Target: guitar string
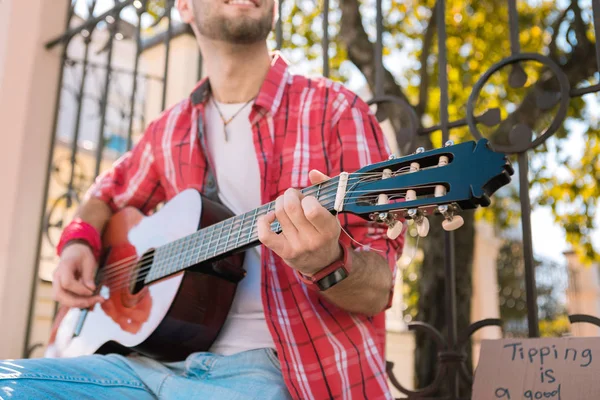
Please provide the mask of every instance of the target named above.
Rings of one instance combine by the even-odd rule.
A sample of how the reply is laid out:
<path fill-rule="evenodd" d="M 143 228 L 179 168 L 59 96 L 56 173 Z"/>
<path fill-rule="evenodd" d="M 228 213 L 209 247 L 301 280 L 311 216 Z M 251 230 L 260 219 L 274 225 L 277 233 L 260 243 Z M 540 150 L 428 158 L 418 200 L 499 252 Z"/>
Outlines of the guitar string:
<path fill-rule="evenodd" d="M 129 277 L 124 277 L 115 281 L 110 287 L 111 290 L 118 290 L 129 287 L 133 286 L 138 283 L 143 282 L 150 273 L 145 271 L 139 275 L 137 279 L 133 280 Z M 175 274 L 184 270 L 185 268 L 178 271 L 174 271 L 161 277 L 164 277 Z M 146 268 L 146 270 L 151 268 L 151 265 Z"/>
<path fill-rule="evenodd" d="M 139 274 L 145 272 L 148 268 L 143 268 L 149 264 L 144 262 L 151 259 L 150 269 L 155 258 L 151 255 L 130 263 L 122 260 L 129 260 L 133 261 L 138 256 L 133 256 L 120 260 L 121 268 L 110 268 L 110 270 L 106 270 L 106 267 L 102 269 L 103 273 L 102 280 L 106 281 L 111 279 L 115 279 L 118 275 L 123 275 L 123 273 L 132 272 L 129 267 L 133 265 L 137 264 L 141 267 L 135 271 Z M 228 251 L 235 249 L 241 237 L 243 241 L 250 239 L 249 242 L 256 239 L 253 234 L 254 225 L 242 228 L 238 232 L 238 237 L 234 246 L 231 249 L 229 243 L 230 237 L 222 245 L 218 245 L 214 248 L 216 253 L 212 256 L 198 262 L 207 260 Z M 229 224 L 223 223 L 221 228 L 218 231 L 210 232 L 210 238 L 201 245 L 200 249 L 204 248 L 204 243 L 207 243 L 207 251 L 210 247 L 214 238 L 214 234 L 218 232 L 221 234 L 223 230 L 232 228 L 235 222 L 233 217 Z M 193 248 L 187 249 L 177 254 L 170 256 L 163 260 L 165 262 L 178 258 L 184 258 L 188 256 L 189 251 L 197 251 L 199 246 L 194 246 Z M 280 227 L 278 222 L 272 224 L 277 231 Z M 181 243 L 183 247 L 191 244 L 190 242 Z M 321 201 L 333 197 L 331 196 L 325 196 Z M 353 193 L 364 192 L 373 192 L 371 191 L 356 191 Z M 353 186 L 361 182 L 360 180 L 352 185 Z M 216 242 L 220 242 L 220 234 Z M 348 197 L 345 201 L 352 199 L 352 197 Z M 269 212 L 271 203 L 266 211 Z M 250 236 L 248 236 L 248 230 L 250 230 Z M 327 190 L 322 193 L 328 194 Z M 428 186 L 422 186 L 419 188 L 424 188 Z M 148 274 L 143 276 L 144 280 Z M 265 214 L 261 211 L 261 216 Z M 360 198 L 365 196 L 356 196 Z M 399 195 L 395 198 L 401 198 Z M 117 262 L 111 265 L 119 264 Z M 244 234 L 242 238 L 242 233 Z"/>
<path fill-rule="evenodd" d="M 156 257 L 149 255 L 136 260 L 137 256 L 131 256 L 125 259 L 127 261 L 133 261 L 130 263 L 122 263 L 117 268 L 113 267 L 119 262 L 110 265 L 109 270 L 106 266 L 102 270 L 110 272 L 104 274 L 104 279 L 109 279 L 123 270 L 127 270 L 132 265 L 142 263 L 147 260 L 152 260 Z M 217 230 L 205 233 L 205 235 L 210 235 L 199 248 L 201 253 L 204 247 L 209 250 L 213 241 L 215 233 L 220 233 L 224 230 L 230 230 L 235 224 L 234 219 L 229 223 L 223 223 L 221 227 Z M 237 231 L 238 235 L 236 242 L 247 240 L 248 236 L 248 230 L 253 231 L 256 225 L 245 226 Z M 175 255 L 168 257 L 166 260 L 176 257 L 186 258 L 185 253 L 198 250 L 198 245 L 191 249 L 188 249 Z M 224 251 L 229 251 L 229 238 L 222 244 L 218 244 L 214 250 L 219 251 L 223 248 Z M 330 200 L 333 196 L 322 196 L 332 193 L 332 190 L 326 190 L 319 194 L 320 201 Z M 194 238 L 196 239 L 182 243 L 182 248 L 194 241 L 197 241 L 199 237 Z M 278 221 L 271 224 L 272 228 L 278 229 Z M 365 192 L 373 192 L 371 191 L 354 191 L 354 193 Z M 267 213 L 271 208 L 270 206 L 266 209 Z M 361 182 L 357 182 L 351 185 L 354 186 Z M 260 216 L 264 215 L 263 209 Z M 235 243 L 233 249 L 238 246 Z M 352 199 L 352 197 L 348 197 L 347 200 Z M 144 263 L 139 266 L 144 266 Z"/>
<path fill-rule="evenodd" d="M 222 244 L 218 245 L 214 248 L 215 252 L 213 256 L 208 256 L 205 253 L 205 258 L 192 264 L 196 264 L 207 260 L 239 247 L 237 243 L 240 239 L 249 243 L 257 238 L 257 234 L 254 233 L 254 227 L 247 227 L 239 230 L 236 244 L 230 245 L 229 240 Z M 197 252 L 199 247 L 195 247 L 187 249 L 171 256 L 166 257 L 161 260 L 166 266 L 176 258 L 182 258 L 184 259 L 190 255 L 189 252 Z M 133 262 L 128 266 L 139 264 L 139 268 L 135 271 L 140 275 L 150 268 L 154 266 L 154 257 L 147 257 L 146 260 L 150 262 L 138 261 Z M 119 273 L 105 274 L 104 280 L 114 279 L 123 275 L 130 275 L 129 272 L 134 272 L 130 269 L 123 268 Z M 205 246 L 207 250 L 211 248 L 213 238 L 208 238 L 200 247 L 200 253 Z M 404 196 L 391 196 L 389 200 L 402 199 Z M 272 230 L 274 225 L 276 232 L 280 227 L 278 222 L 272 224 Z M 332 206 L 333 202 L 325 206 Z M 375 199 L 379 196 L 376 195 L 372 197 Z M 176 270 L 168 274 L 178 272 Z M 332 196 L 328 196 L 330 200 Z M 142 277 L 147 277 L 147 274 Z"/>
<path fill-rule="evenodd" d="M 122 272 L 125 272 L 119 276 L 112 276 L 111 280 L 115 280 L 114 284 L 118 286 L 118 288 L 124 287 L 134 283 L 134 281 L 131 281 L 130 276 L 134 270 L 129 269 Z M 147 271 L 152 268 L 154 262 L 150 261 L 140 265 L 140 269 L 137 269 L 138 277 L 135 281 L 135 283 L 140 282 L 145 279 L 148 275 Z M 244 234 L 244 240 L 248 240 L 250 242 L 257 239 L 257 235 L 253 232 Z M 167 262 L 171 259 L 171 260 L 176 257 L 182 257 L 179 255 L 175 255 L 162 261 Z M 227 247 L 223 248 L 223 252 L 230 250 Z M 120 286 L 123 282 L 127 282 L 127 284 Z M 179 271 L 174 271 L 170 274 L 178 272 Z M 208 257 L 205 261 L 213 257 Z M 329 204 L 332 205 L 333 201 Z M 222 254 L 221 252 L 216 255 Z M 181 270 L 186 269 L 182 268 Z"/>
<path fill-rule="evenodd" d="M 223 245 L 219 245 L 215 248 L 215 252 L 213 256 L 206 257 L 205 259 L 198 261 L 199 262 L 205 261 L 223 253 L 235 249 L 237 245 L 230 247 L 228 239 Z M 153 257 L 146 257 L 146 260 L 150 261 L 150 263 L 144 262 L 145 260 L 141 259 L 130 264 L 128 267 L 139 263 L 140 268 L 136 270 L 139 275 L 153 266 Z M 166 265 L 170 261 L 172 261 L 176 258 L 184 258 L 188 256 L 190 251 L 197 251 L 198 247 L 194 247 L 165 258 L 160 262 L 165 262 Z M 240 230 L 243 232 L 239 232 L 238 236 L 242 237 L 241 233 L 244 232 L 242 240 L 246 240 L 248 243 L 257 238 L 253 231 L 253 227 L 247 227 Z M 105 274 L 104 280 L 114 279 L 118 275 L 126 274 L 132 270 L 124 268 L 119 273 Z M 207 250 L 211 247 L 212 241 L 214 238 L 214 233 L 211 233 L 211 238 L 203 242 L 199 249 L 205 248 L 205 242 Z M 390 200 L 399 199 L 404 198 L 401 196 L 391 196 Z M 275 225 L 276 230 L 280 229 L 278 222 L 271 225 Z M 429 186 L 422 186 L 419 188 L 426 188 Z M 324 204 L 329 207 L 333 204 Z M 248 235 L 248 230 L 250 230 L 250 235 Z M 356 196 L 360 198 L 365 196 Z M 376 194 L 373 198 L 377 198 Z M 330 200 L 332 196 L 328 196 Z M 180 270 L 186 269 L 184 267 Z M 434 187 L 433 185 L 428 187 Z M 351 197 L 347 198 L 351 200 Z M 149 268 L 143 268 L 147 266 Z M 179 271 L 174 271 L 174 273 Z M 147 274 L 143 277 L 147 276 Z"/>
<path fill-rule="evenodd" d="M 132 266 L 128 262 L 133 260 L 137 263 L 153 258 L 153 255 L 147 255 L 139 259 L 138 260 L 137 255 L 133 255 L 107 265 L 102 268 L 105 271 L 110 271 L 117 272 L 121 267 L 126 268 Z M 228 224 L 224 223 L 230 219 L 225 220 L 220 223 L 213 225 L 213 229 L 209 234 L 208 230 L 205 234 L 206 235 L 210 234 L 209 242 L 212 242 L 213 236 L 218 233 L 222 233 L 223 230 L 232 228 L 236 221 L 241 216 L 245 219 L 246 214 L 252 213 L 251 211 L 248 213 L 230 218 L 231 222 Z M 316 190 L 320 197 L 326 194 L 332 193 L 333 191 L 337 191 L 338 182 L 331 182 L 331 185 L 325 185 L 320 188 L 319 189 L 318 184 L 313 186 L 309 191 L 302 193 L 308 195 L 313 194 Z M 274 202 L 271 202 L 258 208 L 258 209 L 265 208 L 270 209 Z M 381 173 L 365 173 L 356 175 L 370 175 L 379 176 Z M 244 230 L 249 229 L 253 229 L 253 226 L 241 228 Z M 398 173 L 407 168 L 407 166 L 398 170 Z M 365 178 L 361 178 L 355 185 L 359 183 Z M 188 244 L 190 243 L 182 243 L 182 245 Z M 324 200 L 322 197 L 318 200 Z M 214 228 L 218 225 L 218 229 Z M 210 226 L 206 228 L 210 230 Z"/>
<path fill-rule="evenodd" d="M 143 257 L 137 260 L 137 255 L 134 255 L 118 261 L 107 265 L 101 269 L 105 271 L 109 270 L 113 270 L 117 267 L 122 267 L 122 266 L 118 264 L 123 264 L 124 259 L 128 261 L 136 259 L 138 263 L 147 259 L 151 259 L 154 257 L 152 255 Z M 212 241 L 214 235 L 218 233 L 222 233 L 225 228 L 225 222 L 229 220 L 227 219 L 211 226 L 205 228 L 208 230 L 203 235 L 211 235 L 208 241 Z M 271 202 L 256 208 L 259 210 L 264 208 L 269 209 L 275 202 Z M 327 190 L 322 191 L 322 193 L 332 193 L 328 188 L 332 185 L 327 186 L 326 184 Z M 170 245 L 180 240 L 187 240 L 183 238 L 181 238 L 174 241 L 169 244 Z M 303 194 L 309 195 L 313 194 L 310 191 Z M 236 216 L 231 218 L 233 221 L 240 216 Z M 198 231 L 189 236 L 198 235 Z M 249 212 L 242 215 L 252 214 L 252 211 Z M 129 267 L 131 264 L 124 266 L 125 267 Z M 218 224 L 218 231 L 216 228 Z"/>
<path fill-rule="evenodd" d="M 228 239 L 224 243 L 213 247 L 211 245 L 215 238 L 215 232 L 211 232 L 209 237 L 205 238 L 201 245 L 180 252 L 164 258 L 160 261 L 167 264 L 177 258 L 186 258 L 192 252 L 196 252 L 203 253 L 205 248 L 208 252 L 212 248 L 216 251 L 215 256 L 221 254 L 221 249 L 223 252 L 235 249 L 237 246 L 231 247 Z M 153 264 L 155 256 L 145 256 L 138 260 L 133 256 L 128 259 L 132 261 L 117 268 L 111 268 L 108 274 L 104 273 L 103 277 L 106 281 L 115 277 L 131 271 L 130 267 L 139 263 L 140 268 L 136 271 L 139 273 L 144 271 L 143 267 Z M 255 229 L 255 225 L 243 227 L 238 231 L 239 235 L 238 242 L 247 243 L 251 239 Z M 278 230 L 279 226 L 278 221 L 271 224 L 273 230 Z M 334 196 L 328 196 L 327 199 L 329 200 Z M 107 271 L 105 266 L 101 271 Z M 259 216 L 265 215 L 265 213 L 256 215 Z M 210 259 L 210 256 L 205 259 Z M 222 232 L 224 228 L 219 231 Z"/>
<path fill-rule="evenodd" d="M 144 264 L 145 268 L 140 269 L 138 272 L 138 277 L 135 281 L 131 281 L 128 277 L 118 280 L 115 285 L 110 290 L 118 290 L 132 285 L 140 282 L 144 281 L 149 274 L 147 271 L 152 268 L 152 262 Z M 250 237 L 251 241 L 256 240 L 257 236 L 252 233 Z M 170 274 L 174 274 L 181 271 L 185 269 L 185 267 L 179 271 L 174 271 Z M 327 206 L 332 206 L 334 202 L 330 202 Z M 125 272 L 129 272 L 133 270 L 129 270 Z M 211 258 L 204 260 L 203 261 L 209 260 Z"/>
<path fill-rule="evenodd" d="M 105 272 L 106 276 L 119 272 L 120 268 L 126 269 L 131 266 L 130 262 L 139 263 L 153 258 L 153 254 L 149 254 L 139 259 L 137 255 L 133 255 L 122 259 L 107 265 L 102 268 Z M 331 193 L 330 187 L 337 191 L 337 185 L 334 189 L 333 186 L 339 184 L 335 179 L 339 177 L 335 177 L 325 182 L 311 186 L 302 194 L 309 195 L 313 194 L 315 189 L 320 198 L 323 194 Z M 214 225 L 212 230 L 210 233 L 211 236 L 209 241 L 212 242 L 212 236 L 217 233 L 222 233 L 222 230 L 232 228 L 240 216 L 235 216 L 229 219 L 232 221 L 228 225 L 225 223 L 228 219 L 219 223 Z M 355 178 L 358 176 L 365 176 L 355 182 L 354 186 L 364 180 L 364 177 L 369 176 L 374 176 L 378 177 L 382 174 L 379 172 L 371 173 L 355 173 L 351 174 L 351 178 Z M 402 167 L 394 172 L 394 176 L 410 171 L 410 167 Z M 273 202 L 271 202 L 258 208 L 257 210 L 268 206 L 267 209 L 271 208 Z M 245 218 L 250 212 L 241 215 L 243 223 Z M 182 244 L 184 247 L 187 243 L 185 241 Z M 329 182 L 329 186 L 323 184 Z M 218 229 L 213 228 L 218 225 Z M 209 234 L 208 230 L 205 234 Z"/>
<path fill-rule="evenodd" d="M 330 193 L 332 192 L 327 190 L 332 186 L 325 185 L 320 188 L 317 186 L 327 183 L 333 184 L 337 185 L 337 182 L 330 182 L 338 177 L 334 177 L 328 181 L 306 188 L 307 191 L 302 194 L 309 195 L 313 194 L 315 189 L 318 193 L 323 187 L 327 188 L 320 194 Z M 137 255 L 133 255 L 107 265 L 103 267 L 103 270 L 111 269 L 121 264 L 127 260 L 137 259 Z M 353 175 L 367 175 L 378 176 L 382 173 L 353 173 Z M 271 205 L 272 202 L 261 206 L 257 208 L 257 210 Z M 240 215 L 243 216 L 253 212 L 251 211 L 247 213 Z M 236 219 L 240 216 L 235 216 L 230 219 Z M 221 223 L 218 223 L 212 226 L 213 227 L 216 225 L 222 225 Z M 206 228 L 206 229 L 210 230 L 211 226 Z M 136 261 L 143 261 L 143 258 Z M 216 231 L 211 233 L 217 233 Z M 221 222 L 228 221 L 226 220 Z M 223 229 L 224 227 L 219 228 Z M 151 258 L 151 256 L 149 257 L 146 258 Z M 405 168 L 401 168 L 401 170 Z"/>
<path fill-rule="evenodd" d="M 152 262 L 149 262 L 144 265 L 144 267 L 139 270 L 137 279 L 133 280 L 128 276 L 122 276 L 111 284 L 110 289 L 112 291 L 114 291 L 129 287 L 130 287 L 145 280 L 148 275 L 149 275 L 149 271 L 152 267 Z M 133 272 L 133 270 L 129 269 L 123 272 L 127 273 Z M 250 234 L 249 239 L 251 239 L 254 235 Z M 172 274 L 179 272 L 180 271 L 174 271 Z"/>
<path fill-rule="evenodd" d="M 101 280 L 107 280 L 112 279 L 116 276 L 128 271 L 132 265 L 139 264 L 142 268 L 147 260 L 154 261 L 155 255 L 151 253 L 137 260 L 137 255 L 130 256 L 103 267 L 101 271 L 102 275 Z M 322 194 L 326 194 L 332 192 L 328 189 L 335 185 L 336 192 L 339 184 L 339 176 L 307 188 L 302 193 L 310 196 L 316 189 L 318 197 L 321 197 L 320 190 L 325 189 Z M 213 230 L 209 229 L 204 235 L 210 234 L 208 240 L 207 251 L 212 243 L 214 234 L 219 233 L 217 241 L 219 244 L 220 236 L 223 230 L 233 228 L 239 216 L 233 216 L 228 226 L 227 220 L 213 225 Z M 354 186 L 365 180 L 364 177 L 371 176 L 379 177 L 382 173 L 378 172 L 360 173 L 356 172 L 350 174 L 349 181 L 355 180 Z M 247 240 L 245 230 L 254 230 L 254 220 L 252 226 L 242 228 L 238 232 L 238 237 L 235 242 L 238 243 L 243 230 L 245 237 L 241 240 Z M 403 167 L 393 172 L 393 177 L 410 171 L 410 167 Z M 264 215 L 262 208 L 266 208 L 268 213 L 275 202 L 271 202 L 256 209 L 261 211 L 261 216 Z M 180 244 L 183 247 L 190 244 L 191 236 L 183 240 Z M 229 251 L 228 246 L 230 237 L 224 244 L 224 252 Z M 214 257 L 219 250 L 220 252 L 221 245 L 216 245 Z M 242 224 L 248 212 L 242 215 Z M 194 249 L 185 250 L 183 253 L 197 249 L 197 245 Z M 272 223 L 277 230 L 278 228 L 278 223 Z M 436 168 L 436 165 L 422 169 Z M 181 252 L 174 257 L 181 257 Z M 200 237 L 196 236 L 193 240 L 197 240 Z M 199 248 L 204 248 L 204 242 Z M 138 273 L 143 270 L 141 268 L 137 270 Z M 362 175 L 358 180 L 352 178 L 356 178 Z M 319 198 L 319 201 L 326 199 Z M 354 191 L 357 193 L 362 191 Z M 255 219 L 257 215 L 255 211 Z M 173 255 L 168 258 L 173 258 Z"/>

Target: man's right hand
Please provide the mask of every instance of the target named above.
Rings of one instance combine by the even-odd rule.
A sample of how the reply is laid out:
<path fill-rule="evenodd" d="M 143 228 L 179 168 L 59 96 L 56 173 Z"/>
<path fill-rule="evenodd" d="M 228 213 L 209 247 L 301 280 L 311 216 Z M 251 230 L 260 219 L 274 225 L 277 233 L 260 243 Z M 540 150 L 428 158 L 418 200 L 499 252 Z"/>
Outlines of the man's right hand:
<path fill-rule="evenodd" d="M 58 266 L 54 272 L 53 277 L 53 299 L 66 307 L 88 308 L 99 302 L 102 303 L 105 299 L 98 295 L 94 295 L 95 289 L 94 277 L 97 268 L 97 264 L 92 251 L 88 245 L 81 243 L 71 243 L 64 246 Z"/>

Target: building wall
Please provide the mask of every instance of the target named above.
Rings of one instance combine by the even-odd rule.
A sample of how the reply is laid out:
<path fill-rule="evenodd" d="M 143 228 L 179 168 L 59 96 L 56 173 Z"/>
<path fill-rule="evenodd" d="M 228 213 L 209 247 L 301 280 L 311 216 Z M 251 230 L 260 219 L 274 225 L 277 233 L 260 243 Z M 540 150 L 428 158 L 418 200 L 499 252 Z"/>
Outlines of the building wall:
<path fill-rule="evenodd" d="M 471 321 L 477 321 L 489 318 L 500 318 L 500 312 L 499 301 L 497 292 L 498 284 L 497 259 L 502 242 L 502 240 L 496 236 L 493 226 L 484 221 L 477 221 L 476 226 L 475 245 L 474 254 L 472 284 L 473 291 L 471 302 Z M 474 334 L 472 340 L 472 351 L 474 365 L 479 360 L 479 352 L 482 340 L 491 339 L 498 339 L 502 337 L 502 331 L 500 327 L 486 327 Z"/>
<path fill-rule="evenodd" d="M 53 115 L 60 64 L 60 51 L 46 51 L 43 45 L 46 40 L 61 33 L 64 29 L 67 2 L 60 2 L 60 7 L 54 0 L 2 0 L 0 4 L 0 118 L 3 143 L 0 147 L 0 170 L 3 193 L 0 199 L 0 319 L 3 328 L 0 333 L 0 358 L 16 358 L 21 356 L 25 341 L 28 309 L 34 276 L 37 237 L 40 229 L 40 221 L 53 123 Z"/>
<path fill-rule="evenodd" d="M 583 265 L 576 254 L 568 251 L 565 255 L 568 264 L 569 280 L 567 291 L 567 307 L 569 315 L 578 314 L 585 314 L 600 318 L 600 278 L 599 267 L 597 264 L 587 265 Z M 571 335 L 579 337 L 600 336 L 600 328 L 594 325 L 586 323 L 576 323 L 571 326 Z"/>

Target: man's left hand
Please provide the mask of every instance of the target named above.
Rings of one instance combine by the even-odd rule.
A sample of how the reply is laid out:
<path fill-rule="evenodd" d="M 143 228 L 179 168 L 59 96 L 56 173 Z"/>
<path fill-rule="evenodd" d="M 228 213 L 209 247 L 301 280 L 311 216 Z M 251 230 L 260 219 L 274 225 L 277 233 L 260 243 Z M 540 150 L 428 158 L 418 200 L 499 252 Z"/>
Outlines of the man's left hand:
<path fill-rule="evenodd" d="M 305 196 L 296 189 L 288 189 L 284 194 L 276 199 L 276 209 L 259 218 L 257 226 L 259 240 L 278 255 L 292 268 L 306 275 L 312 275 L 342 257 L 342 250 L 338 242 L 341 229 L 336 216 L 332 215 L 327 209 L 322 206 L 314 196 Z M 309 172 L 309 178 L 312 184 L 317 184 L 330 178 L 315 169 Z M 283 230 L 279 235 L 271 230 L 271 225 L 277 219 Z"/>

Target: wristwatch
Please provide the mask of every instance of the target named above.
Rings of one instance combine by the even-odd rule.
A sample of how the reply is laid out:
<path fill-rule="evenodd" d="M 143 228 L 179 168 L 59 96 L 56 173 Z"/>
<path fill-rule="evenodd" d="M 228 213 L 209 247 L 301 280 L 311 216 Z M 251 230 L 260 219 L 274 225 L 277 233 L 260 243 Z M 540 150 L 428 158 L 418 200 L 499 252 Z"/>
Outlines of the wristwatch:
<path fill-rule="evenodd" d="M 350 250 L 340 241 L 340 245 L 342 249 L 342 255 L 341 259 L 337 260 L 320 270 L 312 276 L 305 275 L 297 271 L 300 278 L 307 286 L 309 289 L 317 291 L 325 291 L 348 277 L 351 269 L 352 258 L 350 254 Z"/>

